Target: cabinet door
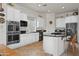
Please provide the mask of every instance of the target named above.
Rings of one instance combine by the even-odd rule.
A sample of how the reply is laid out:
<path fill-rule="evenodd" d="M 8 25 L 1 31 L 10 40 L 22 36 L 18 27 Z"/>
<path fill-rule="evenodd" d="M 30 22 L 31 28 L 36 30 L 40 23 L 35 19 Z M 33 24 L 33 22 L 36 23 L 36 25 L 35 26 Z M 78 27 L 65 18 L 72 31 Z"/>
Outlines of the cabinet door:
<path fill-rule="evenodd" d="M 28 24 L 29 32 L 35 32 L 36 30 L 36 19 L 37 18 L 28 16 L 27 18 L 28 20 Z"/>
<path fill-rule="evenodd" d="M 30 34 L 21 34 L 20 38 L 21 36 L 21 45 L 23 46 L 29 44 L 33 43 L 32 42 L 32 40 Z"/>
<path fill-rule="evenodd" d="M 56 27 L 65 27 L 65 19 L 63 18 L 60 18 L 56 19 Z"/>
<path fill-rule="evenodd" d="M 65 18 L 65 23 L 72 23 L 77 22 L 78 16 L 70 16 Z"/>
<path fill-rule="evenodd" d="M 38 17 L 37 20 L 37 28 L 41 29 L 45 29 L 45 20 L 42 18 Z"/>
<path fill-rule="evenodd" d="M 15 18 L 14 20 L 16 21 L 20 21 L 20 17 L 21 17 L 19 9 L 18 11 L 16 8 L 14 13 L 16 14 L 14 14 Z"/>
<path fill-rule="evenodd" d="M 39 41 L 39 33 L 35 33 L 35 41 Z"/>
<path fill-rule="evenodd" d="M 63 38 L 59 37 L 58 42 L 58 55 L 62 55 L 60 54 L 64 53 L 64 47 L 65 49 L 64 45 L 64 41 L 60 39 L 62 39 Z"/>
<path fill-rule="evenodd" d="M 22 46 L 27 44 L 26 41 L 27 43 L 26 35 L 22 34 L 20 36 L 20 45 Z"/>
<path fill-rule="evenodd" d="M 11 20 L 9 21 L 13 20 L 11 21 L 15 20 L 15 15 L 14 17 L 15 12 L 14 8 L 13 8 L 9 6 L 7 6 L 7 20 Z"/>
<path fill-rule="evenodd" d="M 36 37 L 37 37 L 36 33 L 31 33 L 30 35 L 31 43 L 37 42 L 36 41 Z"/>
<path fill-rule="evenodd" d="M 32 35 L 33 34 L 29 34 L 29 44 L 33 43 L 34 39 L 34 34 Z"/>
<path fill-rule="evenodd" d="M 20 20 L 28 21 L 27 20 L 27 15 L 24 13 L 20 13 Z"/>
<path fill-rule="evenodd" d="M 12 7 L 8 6 L 7 7 L 7 20 L 14 21 L 20 21 L 20 11 Z"/>
<path fill-rule="evenodd" d="M 64 50 L 67 50 L 69 45 L 69 42 L 66 42 L 65 40 L 64 44 L 64 48 L 65 46 Z"/>
<path fill-rule="evenodd" d="M 58 38 L 54 37 L 48 37 L 44 36 L 43 45 L 43 47 L 44 51 L 55 56 L 59 55 L 57 54 L 58 50 L 57 51 L 58 47 Z"/>
<path fill-rule="evenodd" d="M 59 46 L 58 42 L 59 38 L 58 37 L 56 38 L 57 37 L 52 37 L 51 41 L 52 39 L 53 41 L 52 40 L 53 46 L 52 45 L 53 49 L 52 47 L 53 53 L 52 51 L 53 55 L 58 56 L 58 44 Z"/>
<path fill-rule="evenodd" d="M 27 19 L 27 15 L 25 13 L 24 16 L 24 20 L 27 21 L 29 21 Z"/>
<path fill-rule="evenodd" d="M 33 38 L 32 36 L 33 42 L 35 42 L 39 41 L 39 33 L 34 33 L 32 34 Z"/>
<path fill-rule="evenodd" d="M 53 55 L 54 48 L 53 50 L 54 46 L 55 47 L 53 43 L 54 38 L 53 40 L 52 37 L 48 37 L 44 36 L 43 45 L 43 47 L 44 51 L 48 53 Z"/>

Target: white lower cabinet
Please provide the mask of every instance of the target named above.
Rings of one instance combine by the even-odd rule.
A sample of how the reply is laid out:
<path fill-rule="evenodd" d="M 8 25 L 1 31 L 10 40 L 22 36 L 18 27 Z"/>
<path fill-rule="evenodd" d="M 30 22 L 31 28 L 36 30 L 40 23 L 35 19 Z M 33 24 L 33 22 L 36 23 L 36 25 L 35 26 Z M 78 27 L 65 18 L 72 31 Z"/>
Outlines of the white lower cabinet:
<path fill-rule="evenodd" d="M 58 38 L 58 55 L 62 55 L 60 54 L 64 53 L 64 47 L 65 49 L 64 44 L 64 42 L 61 37 L 59 40 Z"/>
<path fill-rule="evenodd" d="M 15 12 L 14 8 L 10 6 L 7 6 L 7 19 L 8 21 L 12 21 L 16 18 L 14 16 Z"/>
<path fill-rule="evenodd" d="M 65 41 L 64 44 L 65 50 L 67 50 L 69 45 L 69 42 Z"/>
<path fill-rule="evenodd" d="M 62 38 L 60 37 L 56 37 L 44 36 L 43 44 L 43 48 L 45 52 L 51 54 L 55 56 L 57 56 L 61 55 L 64 51 L 64 41 L 60 39 Z"/>
<path fill-rule="evenodd" d="M 45 36 L 43 42 L 43 48 L 45 52 L 53 55 L 57 55 L 58 49 L 57 50 L 58 46 L 58 43 L 57 38 L 53 37 L 49 37 Z"/>
<path fill-rule="evenodd" d="M 26 34 L 21 34 L 20 37 L 20 45 L 23 46 L 27 44 L 28 43 L 28 39 L 25 38 L 29 36 L 27 35 L 26 37 Z"/>
<path fill-rule="evenodd" d="M 30 38 L 29 36 L 29 43 L 31 43 L 35 42 L 35 38 L 34 34 L 29 34 Z"/>
<path fill-rule="evenodd" d="M 53 52 L 54 48 L 53 47 L 55 47 L 55 45 L 53 46 L 54 43 L 53 43 L 53 39 L 51 37 L 44 37 L 44 40 L 43 40 L 43 48 L 46 53 L 52 54 L 52 52 L 54 53 L 55 51 Z M 51 44 L 53 47 L 51 47 Z M 50 43 L 49 43 L 50 42 Z"/>
<path fill-rule="evenodd" d="M 39 33 L 30 33 L 26 34 L 21 34 L 20 37 L 20 42 L 15 44 L 8 45 L 9 48 L 13 49 L 18 48 L 25 45 L 31 44 L 38 41 L 39 39 Z"/>
<path fill-rule="evenodd" d="M 39 40 L 39 34 L 37 33 L 22 34 L 20 36 L 21 43 L 20 43 L 22 46 L 36 42 Z M 36 38 L 38 38 L 36 39 Z M 38 40 L 37 39 L 38 39 Z"/>
<path fill-rule="evenodd" d="M 35 36 L 35 40 L 36 42 L 39 41 L 39 33 L 36 33 Z"/>

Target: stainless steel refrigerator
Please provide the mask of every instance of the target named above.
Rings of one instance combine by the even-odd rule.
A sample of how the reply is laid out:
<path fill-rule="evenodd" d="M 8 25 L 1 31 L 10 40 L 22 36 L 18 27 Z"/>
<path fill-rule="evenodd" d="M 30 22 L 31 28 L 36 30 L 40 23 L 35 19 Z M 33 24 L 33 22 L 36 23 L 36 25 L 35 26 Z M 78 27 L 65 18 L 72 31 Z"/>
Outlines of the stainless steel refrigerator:
<path fill-rule="evenodd" d="M 74 34 L 77 34 L 77 23 L 66 23 L 66 35 L 67 37 L 70 36 L 72 37 Z"/>

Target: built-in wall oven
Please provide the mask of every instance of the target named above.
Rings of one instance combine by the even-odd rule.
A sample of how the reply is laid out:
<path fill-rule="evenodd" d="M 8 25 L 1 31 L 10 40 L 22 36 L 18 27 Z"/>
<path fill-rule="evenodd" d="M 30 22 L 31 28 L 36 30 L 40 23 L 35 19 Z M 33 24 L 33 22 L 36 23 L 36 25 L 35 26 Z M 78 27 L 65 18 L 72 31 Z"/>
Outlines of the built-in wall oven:
<path fill-rule="evenodd" d="M 17 21 L 7 21 L 7 45 L 17 43 L 21 42 L 20 41 L 20 37 L 19 39 L 20 35 L 19 22 Z"/>
<path fill-rule="evenodd" d="M 20 20 L 20 33 L 22 34 L 26 34 L 26 29 L 28 25 L 28 22 L 23 20 Z"/>

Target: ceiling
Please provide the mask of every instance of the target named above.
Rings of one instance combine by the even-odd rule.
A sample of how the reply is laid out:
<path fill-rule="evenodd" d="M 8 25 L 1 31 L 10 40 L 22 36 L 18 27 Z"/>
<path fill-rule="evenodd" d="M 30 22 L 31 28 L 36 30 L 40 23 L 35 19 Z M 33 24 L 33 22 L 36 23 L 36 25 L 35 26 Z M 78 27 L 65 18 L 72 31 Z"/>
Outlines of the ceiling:
<path fill-rule="evenodd" d="M 30 8 L 31 9 L 37 12 L 44 13 L 60 13 L 65 12 L 72 11 L 78 8 L 79 8 L 79 3 L 19 3 L 19 5 Z"/>

